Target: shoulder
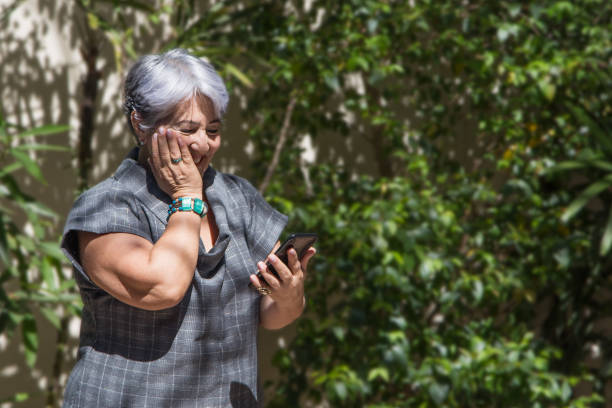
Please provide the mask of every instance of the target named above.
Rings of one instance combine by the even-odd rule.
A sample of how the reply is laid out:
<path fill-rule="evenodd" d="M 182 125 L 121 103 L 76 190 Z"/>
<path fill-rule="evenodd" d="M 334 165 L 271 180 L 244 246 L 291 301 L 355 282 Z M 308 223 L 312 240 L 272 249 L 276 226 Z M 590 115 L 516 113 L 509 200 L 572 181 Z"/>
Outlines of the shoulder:
<path fill-rule="evenodd" d="M 230 191 L 239 192 L 249 201 L 256 197 L 261 196 L 258 190 L 246 179 L 232 174 L 222 173 L 218 173 L 223 179 L 225 184 Z"/>
<path fill-rule="evenodd" d="M 143 230 L 147 229 L 143 227 L 145 220 L 143 214 L 142 206 L 136 196 L 136 189 L 128 183 L 123 182 L 122 178 L 113 175 L 84 192 L 77 198 L 68 215 L 64 229 L 64 235 L 72 230 L 80 230 L 99 234 L 113 232 L 125 232 L 140 235 L 144 234 Z"/>
<path fill-rule="evenodd" d="M 93 210 L 101 211 L 106 210 L 111 210 L 115 207 L 120 207 L 131 206 L 134 200 L 134 193 L 127 187 L 111 176 L 110 178 L 104 180 L 98 184 L 83 192 L 76 200 L 70 212 L 69 217 L 74 214 L 78 214 L 84 212 L 89 214 Z"/>
<path fill-rule="evenodd" d="M 132 212 L 137 212 L 138 207 L 137 203 L 138 199 L 138 195 L 145 191 L 147 186 L 145 169 L 137 165 L 133 159 L 129 156 L 123 160 L 113 175 L 95 185 L 81 194 L 76 200 L 69 214 L 68 218 L 84 214 L 89 216 L 104 213 L 128 209 Z"/>

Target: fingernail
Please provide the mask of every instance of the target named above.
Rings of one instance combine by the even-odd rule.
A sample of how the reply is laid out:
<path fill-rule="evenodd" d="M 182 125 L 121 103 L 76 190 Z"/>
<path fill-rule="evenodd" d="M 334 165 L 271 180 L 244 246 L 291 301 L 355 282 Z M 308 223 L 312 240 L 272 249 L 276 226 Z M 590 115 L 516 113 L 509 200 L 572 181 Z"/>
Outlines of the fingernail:
<path fill-rule="evenodd" d="M 260 261 L 260 262 L 257 263 L 257 266 L 261 269 L 265 269 L 266 267 L 265 263 Z"/>
<path fill-rule="evenodd" d="M 156 131 L 153 135 L 153 139 L 156 140 L 157 140 L 158 134 Z"/>
<path fill-rule="evenodd" d="M 268 257 L 268 258 L 272 263 L 276 263 L 278 259 L 274 254 L 273 254 Z"/>

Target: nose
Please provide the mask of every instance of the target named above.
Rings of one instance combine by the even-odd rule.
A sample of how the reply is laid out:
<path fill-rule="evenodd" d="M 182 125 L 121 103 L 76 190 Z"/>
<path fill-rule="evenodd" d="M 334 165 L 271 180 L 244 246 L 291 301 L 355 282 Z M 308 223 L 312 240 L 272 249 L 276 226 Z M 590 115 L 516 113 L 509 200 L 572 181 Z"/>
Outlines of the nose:
<path fill-rule="evenodd" d="M 204 129 L 199 129 L 196 133 L 193 138 L 189 144 L 189 146 L 192 150 L 192 152 L 196 152 L 202 154 L 206 154 L 210 148 L 209 144 L 208 135 Z"/>
<path fill-rule="evenodd" d="M 209 142 L 209 138 L 207 133 L 205 129 L 200 129 L 199 132 L 201 139 L 202 147 L 205 151 L 205 154 L 210 149 Z"/>

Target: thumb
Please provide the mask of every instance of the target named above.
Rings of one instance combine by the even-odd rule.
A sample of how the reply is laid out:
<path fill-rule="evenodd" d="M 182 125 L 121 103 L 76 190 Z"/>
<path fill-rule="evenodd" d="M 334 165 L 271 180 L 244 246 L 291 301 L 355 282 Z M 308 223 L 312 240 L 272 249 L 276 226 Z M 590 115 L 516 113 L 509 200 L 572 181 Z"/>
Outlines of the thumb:
<path fill-rule="evenodd" d="M 306 254 L 302 257 L 301 264 L 301 268 L 304 273 L 307 269 L 307 266 L 310 260 L 316 253 L 316 248 L 312 247 L 308 249 Z"/>

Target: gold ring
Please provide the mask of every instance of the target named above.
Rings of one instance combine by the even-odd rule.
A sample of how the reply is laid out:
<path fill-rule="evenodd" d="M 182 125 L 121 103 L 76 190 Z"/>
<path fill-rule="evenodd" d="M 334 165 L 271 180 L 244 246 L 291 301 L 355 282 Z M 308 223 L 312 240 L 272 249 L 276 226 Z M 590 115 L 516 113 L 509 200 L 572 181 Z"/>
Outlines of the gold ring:
<path fill-rule="evenodd" d="M 271 290 L 269 288 L 263 287 L 259 287 L 255 289 L 257 290 L 257 292 L 262 295 L 267 295 L 271 294 Z"/>

